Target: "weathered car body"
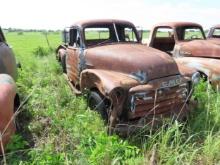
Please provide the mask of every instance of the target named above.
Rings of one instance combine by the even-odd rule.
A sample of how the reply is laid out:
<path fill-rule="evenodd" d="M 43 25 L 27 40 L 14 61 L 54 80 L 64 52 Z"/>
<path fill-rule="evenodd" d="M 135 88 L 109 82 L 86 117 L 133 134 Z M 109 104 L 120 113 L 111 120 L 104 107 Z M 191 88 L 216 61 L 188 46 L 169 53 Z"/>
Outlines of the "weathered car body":
<path fill-rule="evenodd" d="M 11 76 L 10 76 L 6 74 L 0 74 L 0 135 L 2 140 L 0 140 L 0 146 L 4 145 L 3 146 L 4 149 L 5 147 L 5 146 L 9 141 L 12 135 L 14 134 L 15 130 L 15 124 L 13 114 L 14 116 L 14 102 L 16 95 L 16 86 L 14 81 Z M 0 149 L 0 154 L 2 151 L 2 149 Z"/>
<path fill-rule="evenodd" d="M 82 21 L 74 24 L 64 32 L 64 44 L 59 46 L 57 50 L 57 58 L 60 60 L 64 70 L 73 89 L 79 93 L 83 91 L 89 90 L 90 94 L 88 100 L 90 106 L 91 99 L 97 105 L 91 107 L 98 110 L 103 117 L 107 117 L 109 124 L 109 128 L 118 128 L 122 131 L 122 125 L 134 122 L 136 123 L 142 119 L 150 123 L 154 123 L 154 119 L 166 116 L 170 116 L 178 118 L 184 117 L 189 110 L 188 101 L 193 84 L 191 79 L 193 74 L 195 79 L 199 78 L 198 74 L 182 66 L 178 66 L 174 60 L 167 54 L 152 48 L 147 48 L 139 42 L 141 42 L 136 29 L 132 23 L 126 21 L 116 20 L 93 20 L 89 21 Z M 94 39 L 94 35 L 91 35 L 97 29 L 102 29 L 98 35 L 105 38 Z M 90 34 L 92 40 L 87 38 Z M 91 31 L 87 30 L 92 27 Z M 100 104 L 103 105 L 100 109 Z M 130 34 L 124 34 L 128 32 Z M 128 125 L 126 125 L 126 131 Z"/>
<path fill-rule="evenodd" d="M 6 42 L 5 38 L 1 29 L 0 30 L 0 137 L 1 135 L 0 146 L 1 146 L 0 153 L 2 152 L 2 147 L 4 148 L 7 143 L 9 142 L 10 138 L 14 133 L 15 132 L 15 128 L 14 117 L 13 118 L 15 108 L 18 106 L 19 102 L 19 98 L 17 94 L 16 93 L 16 86 L 14 81 L 16 80 L 17 76 L 17 72 L 15 58 L 13 53 L 11 49 Z"/>
<path fill-rule="evenodd" d="M 217 25 L 216 25 L 210 28 L 207 35 L 207 40 L 212 43 L 219 45 L 220 45 L 220 24 L 219 24 Z"/>
<path fill-rule="evenodd" d="M 220 46 L 214 44 L 206 39 L 202 26 L 198 24 L 189 22 L 169 22 L 165 23 L 160 23 L 156 25 L 152 28 L 149 41 L 149 46 L 160 50 L 169 53 L 173 57 L 174 57 L 178 64 L 183 64 L 188 67 L 195 69 L 201 73 L 205 77 L 216 87 L 220 85 L 220 70 L 218 69 L 220 65 Z"/>
<path fill-rule="evenodd" d="M 16 60 L 13 52 L 9 45 L 7 44 L 4 36 L 0 27 L 0 73 L 4 73 L 8 74 L 13 77 L 14 80 L 18 79 L 17 78 L 17 71 Z"/>

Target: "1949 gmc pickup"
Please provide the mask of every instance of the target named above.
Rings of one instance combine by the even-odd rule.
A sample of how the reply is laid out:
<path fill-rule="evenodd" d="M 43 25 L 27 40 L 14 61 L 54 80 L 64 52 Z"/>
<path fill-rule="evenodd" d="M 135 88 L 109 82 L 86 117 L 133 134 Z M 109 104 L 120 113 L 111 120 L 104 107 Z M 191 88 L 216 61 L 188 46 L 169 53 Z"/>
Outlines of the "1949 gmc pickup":
<path fill-rule="evenodd" d="M 184 65 L 191 68 L 195 69 L 200 72 L 201 75 L 207 80 L 215 87 L 219 90 L 220 80 L 220 46 L 212 43 L 206 39 L 205 34 L 201 25 L 195 23 L 187 22 L 169 22 L 165 23 L 160 23 L 154 26 L 152 29 L 149 40 L 149 46 L 160 50 L 169 53 L 173 57 L 175 57 L 176 62 L 181 65 Z"/>
<path fill-rule="evenodd" d="M 186 116 L 189 111 L 189 102 L 193 86 L 199 82 L 200 74 L 183 66 L 179 66 L 168 54 L 152 48 L 147 48 L 141 44 L 141 40 L 134 25 L 130 22 L 119 20 L 89 20 L 75 23 L 70 27 L 64 30 L 63 35 L 64 43 L 57 48 L 57 58 L 61 63 L 63 70 L 67 77 L 74 91 L 78 94 L 85 91 L 89 91 L 88 102 L 91 109 L 97 110 L 103 118 L 109 122 L 108 126 L 110 133 L 113 131 L 129 131 L 135 129 L 130 125 L 134 124 L 136 126 L 151 125 L 161 120 L 162 117 L 172 117 L 176 119 L 181 119 Z"/>
<path fill-rule="evenodd" d="M 14 81 L 16 80 L 17 74 L 17 69 L 15 58 L 13 53 L 11 49 L 6 42 L 5 38 L 1 29 L 0 27 L 0 153 L 2 153 L 5 146 L 9 141 L 11 136 L 14 134 L 15 130 L 15 126 L 14 119 L 13 114 L 14 116 L 14 112 L 19 105 L 19 98 L 17 93 L 16 95 L 16 85 Z"/>

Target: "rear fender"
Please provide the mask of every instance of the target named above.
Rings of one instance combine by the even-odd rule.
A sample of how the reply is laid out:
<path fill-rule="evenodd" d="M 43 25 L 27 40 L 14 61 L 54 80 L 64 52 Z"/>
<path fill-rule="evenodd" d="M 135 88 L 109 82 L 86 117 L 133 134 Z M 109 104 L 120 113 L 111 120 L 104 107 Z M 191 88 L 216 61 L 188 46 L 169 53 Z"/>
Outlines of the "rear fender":
<path fill-rule="evenodd" d="M 56 50 L 56 58 L 60 61 L 61 60 L 61 56 L 65 55 L 66 51 L 66 47 L 64 45 L 60 45 Z"/>

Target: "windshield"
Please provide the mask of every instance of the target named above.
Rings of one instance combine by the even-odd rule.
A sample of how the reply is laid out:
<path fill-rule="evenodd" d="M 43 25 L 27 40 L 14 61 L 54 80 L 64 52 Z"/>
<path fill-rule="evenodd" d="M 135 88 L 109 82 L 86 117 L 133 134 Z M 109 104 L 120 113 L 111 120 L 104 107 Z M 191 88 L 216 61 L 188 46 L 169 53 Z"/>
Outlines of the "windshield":
<path fill-rule="evenodd" d="M 179 27 L 175 30 L 177 31 L 177 36 L 179 40 L 184 40 L 186 41 L 202 39 L 202 40 L 205 39 L 204 33 L 202 29 L 199 27 Z"/>
<path fill-rule="evenodd" d="M 106 44 L 122 42 L 127 42 L 131 43 L 138 42 L 137 35 L 135 30 L 134 27 L 128 26 L 130 25 L 120 24 L 110 24 L 106 25 L 106 24 L 104 25 L 98 25 L 87 27 L 84 30 L 84 34 L 85 42 L 86 46 L 94 46 Z"/>

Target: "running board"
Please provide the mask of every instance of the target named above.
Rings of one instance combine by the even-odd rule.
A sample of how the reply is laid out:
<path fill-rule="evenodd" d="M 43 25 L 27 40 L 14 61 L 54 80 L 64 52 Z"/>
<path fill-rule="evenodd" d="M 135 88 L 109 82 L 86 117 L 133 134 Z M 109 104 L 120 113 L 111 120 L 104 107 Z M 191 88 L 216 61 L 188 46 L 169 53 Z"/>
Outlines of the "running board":
<path fill-rule="evenodd" d="M 67 75 L 68 74 L 63 73 L 65 74 L 63 74 L 68 83 L 68 84 L 75 95 L 80 95 L 83 93 L 77 89 L 70 81 Z"/>

